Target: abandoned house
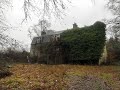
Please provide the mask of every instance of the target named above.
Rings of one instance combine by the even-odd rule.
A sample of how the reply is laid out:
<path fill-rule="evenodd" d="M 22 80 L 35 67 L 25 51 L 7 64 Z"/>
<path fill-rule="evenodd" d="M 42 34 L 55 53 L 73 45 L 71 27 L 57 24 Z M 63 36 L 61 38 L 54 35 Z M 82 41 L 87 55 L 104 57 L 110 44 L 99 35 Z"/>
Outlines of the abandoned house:
<path fill-rule="evenodd" d="M 48 31 L 43 31 L 41 32 L 41 36 L 39 37 L 34 37 L 31 44 L 30 57 L 32 58 L 32 62 L 40 63 L 45 64 L 63 64 L 64 62 L 63 56 L 64 56 L 62 52 L 63 52 L 62 50 L 60 38 L 60 34 L 64 31 L 59 31 L 55 32 L 52 30 L 46 30 Z M 75 22 L 73 25 L 73 28 L 77 28 L 77 26 Z"/>
<path fill-rule="evenodd" d="M 41 36 L 39 37 L 34 37 L 31 44 L 30 56 L 32 61 L 30 61 L 34 63 L 47 64 L 65 64 L 70 63 L 69 56 L 68 54 L 68 57 L 66 52 L 65 54 L 65 49 L 66 47 L 63 48 L 62 46 L 61 33 L 64 31 L 53 32 L 55 31 L 49 30 L 47 31 L 43 31 L 41 32 Z M 101 58 L 98 60 L 100 65 L 101 61 L 102 62 L 106 61 L 106 57 L 107 55 L 106 50 L 104 47 L 104 51 L 101 55 Z M 75 31 L 77 27 L 78 28 L 77 24 L 75 22 L 73 25 L 73 31 L 75 28 Z M 79 59 L 79 62 L 77 59 L 76 61 L 81 63 L 83 60 Z M 72 64 L 74 60 L 72 58 Z M 87 60 L 86 60 L 83 62 L 87 62 Z"/>
<path fill-rule="evenodd" d="M 63 63 L 62 58 L 62 53 L 61 49 L 62 49 L 60 45 L 59 38 L 60 40 L 60 32 L 58 33 L 48 34 L 47 35 L 45 31 L 43 31 L 42 30 L 41 35 L 40 37 L 34 37 L 32 43 L 31 42 L 31 47 L 30 56 L 33 58 L 34 62 L 48 64 L 61 64 Z"/>

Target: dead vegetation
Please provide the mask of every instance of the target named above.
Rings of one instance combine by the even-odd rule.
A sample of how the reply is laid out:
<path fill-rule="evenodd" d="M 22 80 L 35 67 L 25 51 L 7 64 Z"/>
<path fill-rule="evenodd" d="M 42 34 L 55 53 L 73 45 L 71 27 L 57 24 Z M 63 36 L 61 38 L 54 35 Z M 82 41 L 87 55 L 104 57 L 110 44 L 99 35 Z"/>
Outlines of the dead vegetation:
<path fill-rule="evenodd" d="M 120 66 L 91 66 L 73 65 L 49 65 L 31 64 L 14 64 L 12 68 L 8 69 L 14 74 L 9 77 L 4 78 L 0 79 L 0 84 L 1 88 L 8 90 L 21 90 L 19 89 L 26 90 L 74 90 L 80 90 L 81 87 L 82 89 L 83 90 L 104 90 L 119 90 L 120 86 Z"/>
<path fill-rule="evenodd" d="M 8 69 L 7 68 L 0 65 L 0 78 L 4 78 L 8 76 L 12 75 L 12 73 L 8 71 Z"/>

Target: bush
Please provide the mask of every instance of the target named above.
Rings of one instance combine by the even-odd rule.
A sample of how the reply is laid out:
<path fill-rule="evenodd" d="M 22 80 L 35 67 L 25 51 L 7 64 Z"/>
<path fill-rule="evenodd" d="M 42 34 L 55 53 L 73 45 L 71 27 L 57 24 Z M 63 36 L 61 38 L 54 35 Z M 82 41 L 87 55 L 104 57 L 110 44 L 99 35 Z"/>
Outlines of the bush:
<path fill-rule="evenodd" d="M 112 38 L 111 37 L 107 43 L 107 47 L 108 57 L 108 61 L 112 64 L 114 62 L 119 63 L 120 61 L 120 41 L 118 40 L 117 42 L 116 39 Z"/>
<path fill-rule="evenodd" d="M 6 63 L 19 62 L 27 62 L 27 56 L 29 56 L 29 52 L 25 51 L 13 50 L 10 48 L 7 49 L 7 50 L 3 52 L 1 50 L 0 53 L 0 63 Z"/>
<path fill-rule="evenodd" d="M 2 78 L 12 75 L 11 71 L 10 73 L 9 70 L 7 68 L 0 65 L 0 78 Z"/>
<path fill-rule="evenodd" d="M 94 25 L 88 26 L 81 28 L 72 29 L 65 31 L 61 34 L 61 39 L 63 43 L 62 44 L 64 52 L 66 62 L 68 62 L 75 63 L 73 62 L 79 63 L 81 61 L 82 63 L 83 59 L 85 61 L 89 61 L 95 63 L 97 63 L 98 62 L 100 57 L 101 57 L 101 53 L 103 52 L 103 48 L 105 44 L 105 29 L 106 25 L 104 23 L 100 22 L 96 22 Z"/>

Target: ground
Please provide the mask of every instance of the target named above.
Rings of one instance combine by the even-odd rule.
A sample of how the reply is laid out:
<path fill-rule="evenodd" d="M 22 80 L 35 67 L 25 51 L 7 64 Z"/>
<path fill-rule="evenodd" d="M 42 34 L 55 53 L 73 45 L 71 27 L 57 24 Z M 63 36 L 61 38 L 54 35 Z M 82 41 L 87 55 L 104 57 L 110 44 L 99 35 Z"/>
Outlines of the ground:
<path fill-rule="evenodd" d="M 0 79 L 0 90 L 120 90 L 120 66 L 89 66 L 83 65 L 85 66 L 79 65 L 49 65 L 31 64 L 16 64 L 9 68 L 9 70 L 14 74 L 10 76 L 5 78 Z"/>

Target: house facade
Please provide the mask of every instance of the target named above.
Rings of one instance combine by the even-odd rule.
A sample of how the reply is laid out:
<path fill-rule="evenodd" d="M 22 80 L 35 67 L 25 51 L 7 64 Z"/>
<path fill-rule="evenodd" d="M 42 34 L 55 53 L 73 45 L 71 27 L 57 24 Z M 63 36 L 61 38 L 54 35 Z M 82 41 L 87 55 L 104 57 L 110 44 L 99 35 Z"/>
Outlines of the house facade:
<path fill-rule="evenodd" d="M 64 63 L 63 59 L 62 59 L 63 57 L 62 52 L 62 48 L 60 44 L 61 44 L 60 39 L 60 33 L 62 33 L 61 31 L 59 32 L 55 32 L 51 34 L 52 33 L 47 34 L 44 30 L 43 32 L 42 30 L 41 35 L 40 37 L 34 37 L 31 44 L 30 57 L 31 57 L 33 62 L 44 64 L 60 64 Z"/>

